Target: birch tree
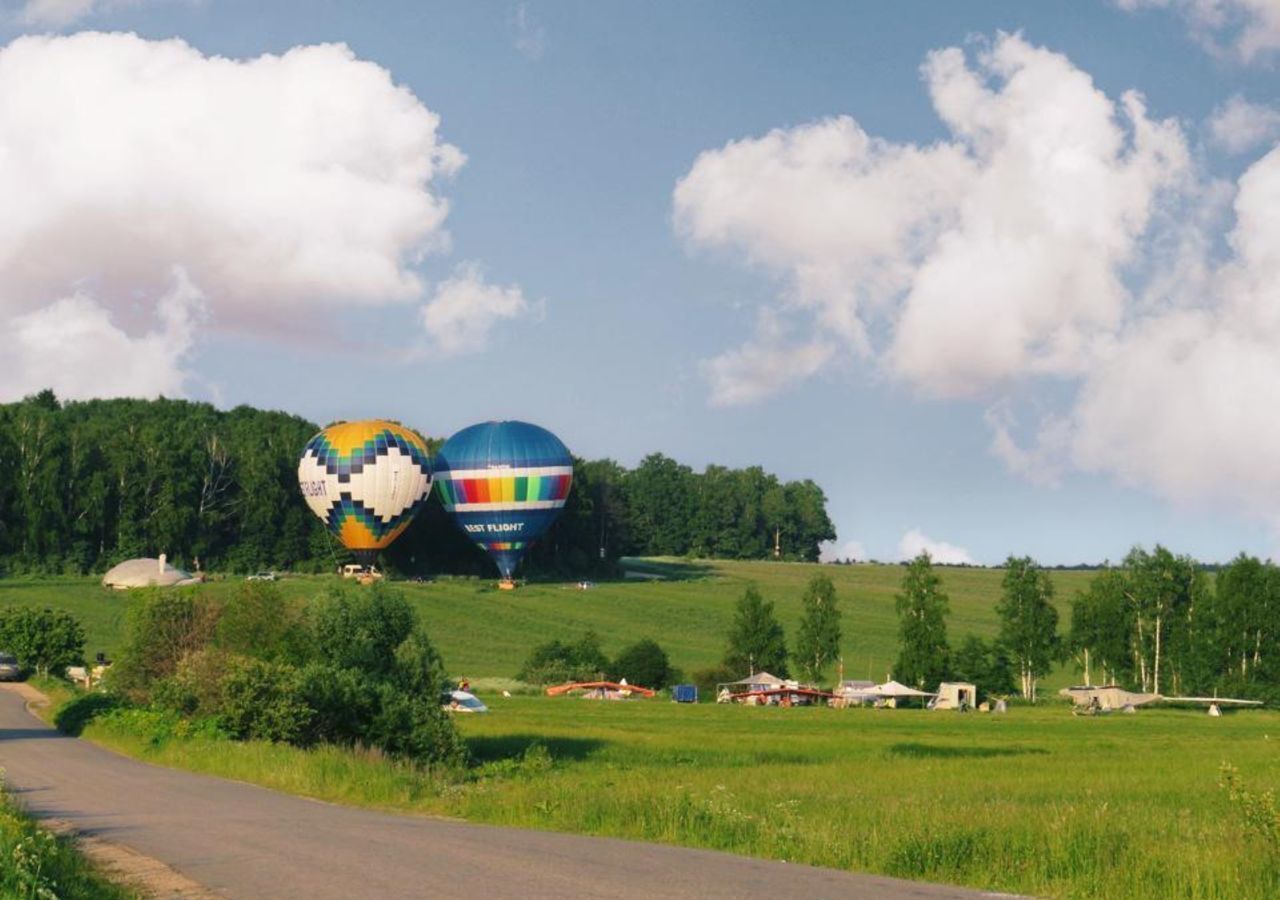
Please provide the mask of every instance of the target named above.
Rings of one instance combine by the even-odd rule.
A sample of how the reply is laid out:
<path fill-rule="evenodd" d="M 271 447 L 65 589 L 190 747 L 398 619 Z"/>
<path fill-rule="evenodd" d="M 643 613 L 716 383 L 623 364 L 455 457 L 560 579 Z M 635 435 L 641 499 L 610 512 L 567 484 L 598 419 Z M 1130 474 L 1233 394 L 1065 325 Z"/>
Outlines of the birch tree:
<path fill-rule="evenodd" d="M 996 607 L 1001 621 L 999 640 L 1013 655 L 1018 670 L 1021 696 L 1035 702 L 1037 678 L 1049 672 L 1059 646 L 1057 609 L 1052 605 L 1053 586 L 1047 574 L 1030 557 L 1014 558 L 1007 558 L 1002 586 L 1002 596 Z"/>

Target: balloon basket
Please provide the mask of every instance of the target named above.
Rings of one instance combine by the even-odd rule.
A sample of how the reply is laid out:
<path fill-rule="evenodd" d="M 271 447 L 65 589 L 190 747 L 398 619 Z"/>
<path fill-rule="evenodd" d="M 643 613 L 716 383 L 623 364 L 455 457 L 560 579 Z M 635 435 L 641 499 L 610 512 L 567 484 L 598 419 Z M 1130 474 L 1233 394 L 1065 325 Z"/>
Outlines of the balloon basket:
<path fill-rule="evenodd" d="M 506 591 L 514 590 L 517 587 L 513 580 L 505 579 L 498 583 L 498 589 Z"/>

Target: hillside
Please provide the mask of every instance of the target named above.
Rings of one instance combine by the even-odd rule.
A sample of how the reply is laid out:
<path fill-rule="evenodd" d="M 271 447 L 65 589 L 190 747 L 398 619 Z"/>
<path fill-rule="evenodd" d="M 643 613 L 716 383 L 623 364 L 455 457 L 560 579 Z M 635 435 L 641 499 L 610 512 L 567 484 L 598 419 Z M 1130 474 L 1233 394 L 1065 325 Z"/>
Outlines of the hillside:
<path fill-rule="evenodd" d="M 904 569 L 889 565 L 827 566 L 793 563 L 652 559 L 627 561 L 631 571 L 658 575 L 665 579 L 601 582 L 585 592 L 568 583 L 537 583 L 512 592 L 497 591 L 490 580 L 451 579 L 399 585 L 414 602 L 453 674 L 472 678 L 513 676 L 534 645 L 554 638 L 575 637 L 590 628 L 599 634 L 607 654 L 641 637 L 653 637 L 668 651 L 674 665 L 688 671 L 718 663 L 735 603 L 748 583 L 755 583 L 766 599 L 773 601 L 790 640 L 800 620 L 800 598 L 807 580 L 821 570 L 836 583 L 843 614 L 843 653 L 848 677 L 883 678 L 897 651 L 895 597 Z M 88 631 L 88 652 L 114 652 L 119 645 L 128 596 L 104 591 L 93 578 L 0 580 L 0 606 L 27 603 L 65 608 L 80 616 Z M 993 605 L 999 594 L 1002 569 L 938 568 L 951 600 L 949 635 L 954 647 L 969 633 L 989 637 L 998 629 Z M 1070 598 L 1093 578 L 1091 572 L 1052 572 L 1063 628 L 1068 620 Z M 279 585 L 292 596 L 311 597 L 333 580 L 324 576 L 286 578 Z M 238 579 L 209 584 L 205 589 L 221 594 L 235 589 Z M 1065 674 L 1049 682 L 1054 685 L 1069 678 Z"/>

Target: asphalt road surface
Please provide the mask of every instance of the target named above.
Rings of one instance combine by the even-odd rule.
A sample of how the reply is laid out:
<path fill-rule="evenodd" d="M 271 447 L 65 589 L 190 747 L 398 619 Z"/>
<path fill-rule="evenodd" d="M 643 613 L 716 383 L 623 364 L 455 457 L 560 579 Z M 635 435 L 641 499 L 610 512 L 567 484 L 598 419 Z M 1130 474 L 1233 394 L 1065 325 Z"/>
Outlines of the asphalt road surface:
<path fill-rule="evenodd" d="M 235 898 L 481 898 L 485 900 L 584 897 L 633 898 L 930 898 L 983 896 L 960 889 L 642 843 L 467 824 L 455 821 L 372 812 L 303 799 L 245 784 L 144 764 L 55 731 L 29 713 L 20 694 L 0 688 L 0 761 L 8 788 L 31 814 L 68 821 L 81 833 L 161 861 L 216 893 Z"/>

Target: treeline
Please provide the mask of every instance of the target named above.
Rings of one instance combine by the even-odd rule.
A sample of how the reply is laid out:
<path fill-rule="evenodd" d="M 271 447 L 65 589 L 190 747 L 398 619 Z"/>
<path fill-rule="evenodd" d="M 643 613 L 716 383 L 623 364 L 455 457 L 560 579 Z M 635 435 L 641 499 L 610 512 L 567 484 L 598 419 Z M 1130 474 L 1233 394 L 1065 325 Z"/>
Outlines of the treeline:
<path fill-rule="evenodd" d="M 342 550 L 305 506 L 295 483 L 298 453 L 320 426 L 296 416 L 244 407 L 222 412 L 207 404 L 170 400 L 99 400 L 63 403 L 47 391 L 17 403 L 0 405 L 0 573 L 99 573 L 122 559 L 163 554 L 180 567 L 243 572 L 257 569 L 326 570 L 345 560 Z M 752 559 L 772 557 L 776 541 L 785 559 L 817 560 L 820 543 L 835 537 L 822 490 L 810 480 L 786 483 L 757 467 L 735 470 L 712 465 L 702 474 L 656 453 L 630 471 L 611 460 L 575 460 L 574 486 L 561 517 L 529 554 L 525 573 L 606 574 L 626 555 L 680 555 Z M 385 566 L 407 573 L 489 574 L 492 564 L 455 527 L 434 497 L 383 559 Z M 444 439 L 427 438 L 433 452 Z"/>
<path fill-rule="evenodd" d="M 1070 620 L 1061 624 L 1054 602 L 1054 586 L 1047 571 L 1028 558 L 1009 558 L 996 608 L 1001 623 L 997 637 L 989 642 L 971 635 L 953 652 L 945 625 L 950 603 L 926 554 L 909 563 L 898 599 L 900 652 L 893 675 L 905 683 L 931 688 L 945 678 L 974 682 L 984 694 L 1018 693 L 1035 700 L 1038 680 L 1057 663 L 1073 663 L 1088 684 L 1117 683 L 1138 691 L 1168 695 L 1216 695 L 1280 701 L 1280 567 L 1243 554 L 1219 568 L 1213 577 L 1195 560 L 1157 545 L 1153 552 L 1135 546 L 1117 566 L 1104 566 L 1086 589 L 1070 600 Z"/>

